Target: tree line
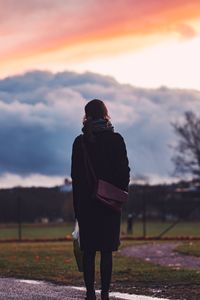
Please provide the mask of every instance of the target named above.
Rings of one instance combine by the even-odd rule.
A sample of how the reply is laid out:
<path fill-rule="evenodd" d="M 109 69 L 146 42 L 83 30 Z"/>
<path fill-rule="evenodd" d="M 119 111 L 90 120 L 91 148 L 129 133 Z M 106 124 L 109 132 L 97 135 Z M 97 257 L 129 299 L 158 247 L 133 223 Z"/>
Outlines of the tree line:
<path fill-rule="evenodd" d="M 186 220 L 195 219 L 200 219 L 200 190 L 199 188 L 191 190 L 191 182 L 180 182 L 176 184 L 166 185 L 156 185 L 152 186 L 148 185 L 130 185 L 129 190 L 129 200 L 123 209 L 122 217 L 126 220 L 128 213 L 133 213 L 137 219 L 143 218 L 142 217 L 145 212 L 147 219 L 156 219 L 165 221 L 171 218 L 182 218 Z M 19 218 L 23 222 L 37 222 L 42 218 L 46 218 L 51 222 L 60 219 L 64 221 L 74 221 L 73 203 L 72 192 L 61 192 L 59 187 L 49 188 L 24 188 L 4 189 L 0 190 L 0 223 L 13 222 L 18 222 Z"/>

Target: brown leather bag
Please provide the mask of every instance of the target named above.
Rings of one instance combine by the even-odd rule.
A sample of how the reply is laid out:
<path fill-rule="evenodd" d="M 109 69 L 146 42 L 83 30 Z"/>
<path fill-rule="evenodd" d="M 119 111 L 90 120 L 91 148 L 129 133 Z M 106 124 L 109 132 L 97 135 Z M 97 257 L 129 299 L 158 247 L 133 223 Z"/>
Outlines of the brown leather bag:
<path fill-rule="evenodd" d="M 122 205 L 127 202 L 128 198 L 128 192 L 119 188 L 112 184 L 108 182 L 101 179 L 98 179 L 96 175 L 89 156 L 84 140 L 83 135 L 82 138 L 82 144 L 84 156 L 84 160 L 87 174 L 87 179 L 90 172 L 93 178 L 94 190 L 94 196 L 103 204 L 113 210 L 120 213 L 122 209 Z"/>

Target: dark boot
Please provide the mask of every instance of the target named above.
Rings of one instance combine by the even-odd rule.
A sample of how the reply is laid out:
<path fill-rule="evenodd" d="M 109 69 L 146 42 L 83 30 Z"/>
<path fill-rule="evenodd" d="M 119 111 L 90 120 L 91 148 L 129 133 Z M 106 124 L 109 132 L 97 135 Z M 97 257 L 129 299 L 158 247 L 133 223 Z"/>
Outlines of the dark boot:
<path fill-rule="evenodd" d="M 101 300 L 109 300 L 109 292 L 106 292 L 102 291 L 101 294 Z"/>
<path fill-rule="evenodd" d="M 96 296 L 95 291 L 90 291 L 92 292 L 86 292 L 86 296 L 85 300 L 96 300 Z"/>

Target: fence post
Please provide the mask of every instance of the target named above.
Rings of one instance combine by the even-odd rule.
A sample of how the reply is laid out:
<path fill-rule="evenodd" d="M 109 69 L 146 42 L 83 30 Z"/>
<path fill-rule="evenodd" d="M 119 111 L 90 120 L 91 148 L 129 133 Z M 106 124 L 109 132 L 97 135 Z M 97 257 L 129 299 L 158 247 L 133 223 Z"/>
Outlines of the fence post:
<path fill-rule="evenodd" d="M 144 191 L 143 202 L 143 238 L 147 237 L 146 236 L 146 195 Z"/>
<path fill-rule="evenodd" d="M 22 223 L 21 216 L 21 199 L 18 195 L 17 201 L 17 205 L 18 217 L 18 241 L 20 242 L 22 238 L 22 230 L 21 226 L 22 228 L 21 224 L 22 226 L 21 221 Z"/>

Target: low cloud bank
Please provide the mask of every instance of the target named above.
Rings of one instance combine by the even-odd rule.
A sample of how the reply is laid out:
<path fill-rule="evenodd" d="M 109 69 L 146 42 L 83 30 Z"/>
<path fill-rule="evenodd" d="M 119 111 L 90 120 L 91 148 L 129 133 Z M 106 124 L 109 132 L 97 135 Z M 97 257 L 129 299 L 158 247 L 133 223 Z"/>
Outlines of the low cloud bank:
<path fill-rule="evenodd" d="M 168 178 L 174 169 L 171 161 L 172 151 L 169 146 L 177 142 L 170 123 L 182 118 L 186 110 L 200 111 L 200 91 L 171 89 L 163 87 L 156 89 L 144 89 L 120 84 L 112 78 L 92 73 L 79 74 L 72 72 L 65 72 L 53 74 L 49 72 L 34 71 L 17 76 L 6 78 L 0 81 L 0 177 L 7 173 L 19 176 L 31 176 L 38 173 L 42 176 L 64 177 L 70 174 L 71 147 L 75 136 L 80 133 L 84 106 L 89 99 L 99 98 L 105 101 L 109 109 L 112 120 L 116 130 L 122 133 L 126 141 L 132 173 L 136 176 Z"/>

